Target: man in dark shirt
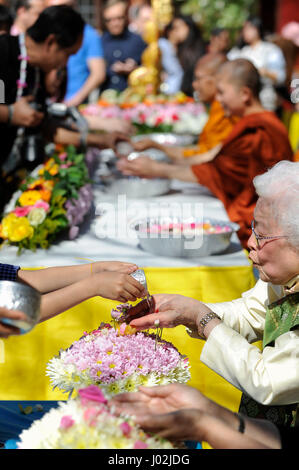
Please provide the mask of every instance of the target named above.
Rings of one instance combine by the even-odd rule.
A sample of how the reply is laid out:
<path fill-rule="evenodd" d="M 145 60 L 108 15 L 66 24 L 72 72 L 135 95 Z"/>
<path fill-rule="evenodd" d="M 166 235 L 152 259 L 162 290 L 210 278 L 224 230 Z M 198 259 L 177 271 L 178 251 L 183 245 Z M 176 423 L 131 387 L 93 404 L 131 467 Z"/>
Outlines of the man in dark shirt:
<path fill-rule="evenodd" d="M 128 76 L 141 62 L 141 57 L 143 52 L 147 45 L 143 39 L 137 34 L 129 31 L 128 24 L 127 3 L 123 0 L 108 0 L 103 7 L 103 26 L 104 32 L 102 38 L 103 49 L 107 67 L 106 72 L 106 80 L 100 90 L 109 89 L 114 89 L 122 91 L 127 87 L 127 82 Z"/>
<path fill-rule="evenodd" d="M 79 13 L 69 6 L 62 5 L 49 7 L 42 12 L 35 23 L 28 29 L 26 33 L 16 37 L 5 35 L 0 36 L 0 79 L 5 89 L 5 95 L 4 104 L 0 104 L 0 139 L 1 143 L 0 164 L 0 213 L 24 176 L 23 169 L 31 170 L 29 163 L 32 155 L 32 149 L 30 136 L 35 136 L 34 142 L 38 149 L 35 153 L 39 159 L 43 157 L 44 138 L 46 134 L 49 140 L 57 144 L 81 146 L 82 142 L 80 133 L 62 127 L 57 123 L 50 122 L 46 115 L 44 75 L 55 69 L 59 69 L 65 66 L 69 56 L 77 52 L 82 42 L 84 22 Z M 101 148 L 114 147 L 116 140 L 124 137 L 114 133 L 103 135 L 89 133 L 86 137 L 84 144 Z M 33 167 L 41 162 L 34 160 Z"/>

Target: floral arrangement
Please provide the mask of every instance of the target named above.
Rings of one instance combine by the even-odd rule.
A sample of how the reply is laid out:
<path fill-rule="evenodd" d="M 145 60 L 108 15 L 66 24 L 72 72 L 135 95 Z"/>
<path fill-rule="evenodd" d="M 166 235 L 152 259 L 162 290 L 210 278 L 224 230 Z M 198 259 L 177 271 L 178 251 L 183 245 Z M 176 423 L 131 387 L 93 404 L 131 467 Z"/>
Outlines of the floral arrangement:
<path fill-rule="evenodd" d="M 137 331 L 122 321 L 129 304 L 123 304 L 112 310 L 113 324 L 103 323 L 95 330 L 90 333 L 85 332 L 83 336 L 66 350 L 61 350 L 58 356 L 49 361 L 46 373 L 49 377 L 53 386 L 71 394 L 75 390 L 91 385 L 97 385 L 102 389 L 107 397 L 125 391 L 136 391 L 140 385 L 151 386 L 176 382 L 184 383 L 190 379 L 189 362 L 187 356 L 182 356 L 172 344 L 163 340 L 156 335 Z"/>
<path fill-rule="evenodd" d="M 75 147 L 70 146 L 65 149 L 57 150 L 46 163 L 37 169 L 24 181 L 10 203 L 0 224 L 0 236 L 4 244 L 17 245 L 19 254 L 23 249 L 35 250 L 39 247 L 45 249 L 51 245 L 62 231 L 68 230 L 71 240 L 77 236 L 80 224 L 91 207 L 93 196 L 87 167 L 84 155 L 77 153 Z"/>
<path fill-rule="evenodd" d="M 114 104 L 104 107 L 94 104 L 88 105 L 81 109 L 82 115 L 89 115 L 100 116 L 103 118 L 120 118 L 131 122 L 135 127 L 138 134 L 143 134 L 155 132 L 172 132 L 180 134 L 190 134 L 199 135 L 207 120 L 207 114 L 202 103 L 189 102 L 181 104 L 177 103 L 165 102 L 167 103 L 152 103 L 150 106 L 145 103 L 138 103 L 131 107 L 127 108 L 123 108 Z"/>
<path fill-rule="evenodd" d="M 57 408 L 53 408 L 40 419 L 35 421 L 29 429 L 23 431 L 16 446 L 20 449 L 148 449 L 169 449 L 174 448 L 170 442 L 146 433 L 128 416 L 116 416 L 113 411 L 103 393 L 98 387 L 92 385 L 78 391 L 78 397 L 65 402 L 60 402 Z"/>

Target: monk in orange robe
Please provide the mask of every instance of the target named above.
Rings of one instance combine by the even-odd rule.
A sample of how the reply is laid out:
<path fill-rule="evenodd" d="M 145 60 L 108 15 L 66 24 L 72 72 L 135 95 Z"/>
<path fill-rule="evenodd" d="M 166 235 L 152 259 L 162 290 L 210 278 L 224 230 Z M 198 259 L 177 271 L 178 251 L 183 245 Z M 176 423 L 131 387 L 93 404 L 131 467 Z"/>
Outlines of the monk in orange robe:
<path fill-rule="evenodd" d="M 189 148 L 171 146 L 160 144 L 150 139 L 143 139 L 138 142 L 132 143 L 136 151 L 142 151 L 151 148 L 156 148 L 162 151 L 172 160 L 189 165 L 188 161 L 184 162 L 183 158 L 198 155 L 207 152 L 223 142 L 228 135 L 239 118 L 226 115 L 220 103 L 215 99 L 217 90 L 216 74 L 220 66 L 227 61 L 226 56 L 221 54 L 205 54 L 197 63 L 194 74 L 193 88 L 201 102 L 206 105 L 209 116 L 207 121 L 199 137 L 197 146 Z"/>
<path fill-rule="evenodd" d="M 292 160 L 293 155 L 286 128 L 273 112 L 263 110 L 259 100 L 260 80 L 259 73 L 252 63 L 244 59 L 238 59 L 223 64 L 218 75 L 218 92 L 217 97 L 227 114 L 237 115 L 241 118 L 225 141 L 214 159 L 204 163 L 186 166 L 162 163 L 154 161 L 144 156 L 130 162 L 123 160 L 119 162 L 119 167 L 125 175 L 135 175 L 152 178 L 157 177 L 179 179 L 185 181 L 197 182 L 209 188 L 213 194 L 222 201 L 230 219 L 240 225 L 239 238 L 244 247 L 251 232 L 251 222 L 255 205 L 257 199 L 252 181 L 255 176 L 264 172 L 281 160 Z"/>

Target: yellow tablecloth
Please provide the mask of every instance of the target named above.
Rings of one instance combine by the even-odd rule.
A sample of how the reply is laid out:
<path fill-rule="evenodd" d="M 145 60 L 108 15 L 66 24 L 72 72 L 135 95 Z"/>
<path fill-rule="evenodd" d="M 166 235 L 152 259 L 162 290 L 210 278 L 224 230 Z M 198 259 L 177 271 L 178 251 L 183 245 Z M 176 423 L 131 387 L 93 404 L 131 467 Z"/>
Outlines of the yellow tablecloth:
<path fill-rule="evenodd" d="M 40 324 L 28 334 L 17 337 L 12 337 L 0 341 L 0 400 L 48 400 L 65 399 L 66 395 L 59 391 L 52 391 L 49 379 L 45 374 L 46 364 L 62 348 L 66 348 L 75 340 L 82 336 L 83 331 L 89 331 L 95 328 L 103 321 L 110 321 L 110 310 L 117 303 L 97 297 L 89 300 L 75 307 L 52 319 Z M 149 290 L 152 294 L 163 293 L 174 293 L 192 297 L 207 302 L 227 301 L 239 297 L 241 293 L 251 288 L 255 282 L 251 267 L 247 266 L 230 267 L 159 268 L 145 268 Z M 176 328 L 163 331 L 163 338 L 174 343 L 181 353 L 185 354 L 190 358 L 192 378 L 189 385 L 195 386 L 213 400 L 235 411 L 238 409 L 241 395 L 239 391 L 200 362 L 200 356 L 203 345 L 203 341 L 190 338 L 186 333 L 184 327 L 180 326 Z"/>

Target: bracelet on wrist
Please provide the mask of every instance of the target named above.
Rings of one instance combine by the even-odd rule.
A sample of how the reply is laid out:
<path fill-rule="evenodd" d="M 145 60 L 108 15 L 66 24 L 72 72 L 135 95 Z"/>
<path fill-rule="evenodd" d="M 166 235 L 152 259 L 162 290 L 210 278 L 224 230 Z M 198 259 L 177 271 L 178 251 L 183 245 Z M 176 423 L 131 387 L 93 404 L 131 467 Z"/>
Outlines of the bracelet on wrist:
<path fill-rule="evenodd" d="M 220 318 L 217 314 L 213 312 L 210 312 L 205 315 L 202 318 L 199 323 L 198 329 L 198 333 L 199 335 L 202 339 L 206 339 L 205 335 L 204 334 L 204 330 L 207 324 L 212 320 L 216 318 L 220 320 Z"/>

